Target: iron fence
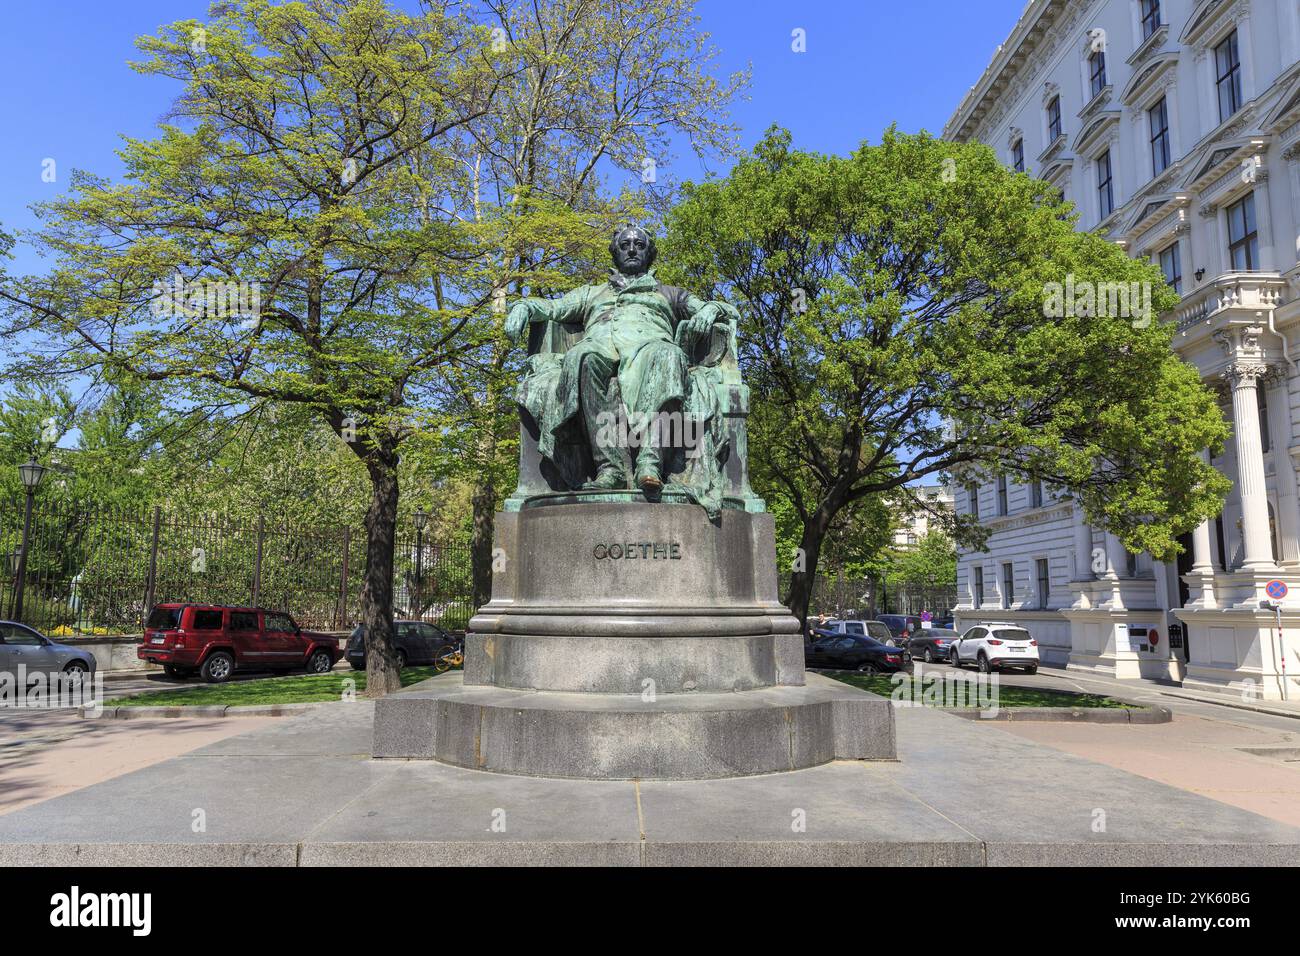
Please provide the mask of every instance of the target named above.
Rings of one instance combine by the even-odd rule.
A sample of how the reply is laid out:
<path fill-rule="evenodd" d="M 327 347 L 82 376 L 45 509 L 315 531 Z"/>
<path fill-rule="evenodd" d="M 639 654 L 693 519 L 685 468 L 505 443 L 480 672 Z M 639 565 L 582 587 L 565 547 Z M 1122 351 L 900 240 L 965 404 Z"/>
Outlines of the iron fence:
<path fill-rule="evenodd" d="M 158 603 L 182 601 L 258 606 L 290 613 L 298 623 L 311 628 L 347 629 L 359 616 L 365 549 L 364 531 L 341 526 L 304 528 L 264 516 L 252 522 L 227 516 L 169 513 L 158 507 L 133 510 L 75 501 L 36 502 L 24 548 L 24 500 L 0 500 L 0 615 L 15 618 L 53 635 L 137 633 L 149 608 Z M 426 540 L 421 532 L 403 532 L 395 541 L 395 613 L 462 629 L 473 612 L 469 548 L 463 545 Z M 25 550 L 25 574 L 19 574 Z"/>
<path fill-rule="evenodd" d="M 841 571 L 818 572 L 814 583 L 808 611 L 813 615 L 823 612 L 833 617 L 852 615 L 868 619 L 884 613 L 919 614 L 927 610 L 935 617 L 948 616 L 958 599 L 956 583 L 935 586 L 917 583 L 882 585 L 878 580 L 847 575 Z M 788 592 L 789 572 L 782 574 L 781 587 L 783 596 Z"/>

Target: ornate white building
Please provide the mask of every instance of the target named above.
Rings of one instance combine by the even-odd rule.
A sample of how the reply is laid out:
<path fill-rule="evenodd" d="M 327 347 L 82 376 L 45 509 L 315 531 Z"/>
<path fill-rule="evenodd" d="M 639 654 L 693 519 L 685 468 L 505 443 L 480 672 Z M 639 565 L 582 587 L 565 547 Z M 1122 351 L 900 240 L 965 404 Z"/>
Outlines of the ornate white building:
<path fill-rule="evenodd" d="M 1086 525 L 1073 505 L 1040 488 L 1000 481 L 956 494 L 957 509 L 976 512 L 990 529 L 989 551 L 962 553 L 958 573 L 958 626 L 979 618 L 1011 618 L 1030 626 L 1048 663 L 1276 698 L 1283 696 L 1283 646 L 1289 677 L 1300 677 L 1300 520 L 1296 467 L 1300 452 L 1300 264 L 1300 0 L 1033 0 L 945 128 L 946 139 L 987 142 L 1012 166 L 1055 184 L 1081 212 L 1080 228 L 1101 231 L 1131 254 L 1156 260 L 1183 300 L 1163 320 L 1176 323 L 1175 349 L 1219 395 L 1234 436 L 1213 464 L 1234 482 L 1222 516 L 1185 537 L 1186 553 L 1176 567 L 1127 553 L 1114 537 Z M 1275 577 L 1290 585 L 1278 633 L 1264 587 Z M 1300 681 L 1289 680 L 1284 693 L 1300 700 Z"/>
<path fill-rule="evenodd" d="M 935 525 L 929 509 L 952 511 L 954 501 L 953 494 L 947 486 L 942 484 L 931 485 L 914 487 L 910 490 L 925 503 L 925 507 L 910 507 L 902 509 L 898 527 L 895 529 L 893 543 L 895 548 L 905 549 L 916 547 Z"/>

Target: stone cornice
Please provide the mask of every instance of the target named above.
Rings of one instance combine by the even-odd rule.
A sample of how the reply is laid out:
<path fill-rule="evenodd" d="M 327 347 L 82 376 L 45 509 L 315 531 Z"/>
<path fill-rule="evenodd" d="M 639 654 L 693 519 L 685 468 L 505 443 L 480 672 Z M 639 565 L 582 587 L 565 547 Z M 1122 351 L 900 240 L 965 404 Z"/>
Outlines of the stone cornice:
<path fill-rule="evenodd" d="M 1041 508 L 1032 509 L 1005 516 L 994 516 L 981 520 L 982 525 L 995 533 L 1072 517 L 1072 504 L 1068 502 L 1058 502 Z"/>

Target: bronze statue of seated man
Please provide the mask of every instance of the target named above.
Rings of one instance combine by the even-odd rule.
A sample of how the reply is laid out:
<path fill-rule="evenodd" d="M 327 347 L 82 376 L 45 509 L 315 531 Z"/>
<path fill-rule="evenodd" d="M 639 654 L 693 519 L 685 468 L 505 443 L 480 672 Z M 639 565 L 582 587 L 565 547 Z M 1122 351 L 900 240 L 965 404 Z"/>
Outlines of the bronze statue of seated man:
<path fill-rule="evenodd" d="M 662 491 L 670 448 L 659 438 L 670 429 L 654 428 L 652 438 L 646 425 L 662 423 L 667 416 L 703 425 L 716 416 L 716 400 L 709 385 L 692 382 L 691 349 L 700 342 L 712 338 L 720 325 L 725 332 L 738 314 L 723 302 L 706 302 L 681 289 L 660 284 L 651 270 L 657 252 L 653 238 L 642 228 L 628 227 L 616 232 L 609 245 L 614 267 L 606 283 L 581 286 L 554 300 L 527 297 L 514 305 L 507 316 L 506 333 L 518 341 L 532 323 L 553 322 L 582 327 L 581 338 L 564 352 L 558 366 L 533 365 L 521 384 L 519 401 L 539 425 L 538 450 L 546 459 L 555 459 L 565 445 L 581 441 L 589 450 L 596 474 L 582 487 L 611 490 L 629 487 L 621 442 L 628 432 L 615 423 L 632 421 L 634 432 L 642 432 L 635 451 L 634 483 L 652 501 Z M 698 487 L 692 497 L 702 501 L 711 495 Z M 710 468 L 716 473 L 717 462 L 706 462 L 705 482 Z"/>

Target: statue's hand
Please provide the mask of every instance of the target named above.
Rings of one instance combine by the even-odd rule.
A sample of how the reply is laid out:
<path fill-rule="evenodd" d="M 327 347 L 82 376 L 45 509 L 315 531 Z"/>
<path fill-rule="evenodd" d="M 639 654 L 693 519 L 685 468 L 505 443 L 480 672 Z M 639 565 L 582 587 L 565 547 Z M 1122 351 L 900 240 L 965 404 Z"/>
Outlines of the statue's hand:
<path fill-rule="evenodd" d="M 697 340 L 708 336 L 719 317 L 717 309 L 712 305 L 706 305 L 685 321 L 686 333 Z"/>
<path fill-rule="evenodd" d="M 512 340 L 517 341 L 521 339 L 529 323 L 530 311 L 525 303 L 519 302 L 512 307 L 508 314 L 505 325 L 506 335 Z"/>

